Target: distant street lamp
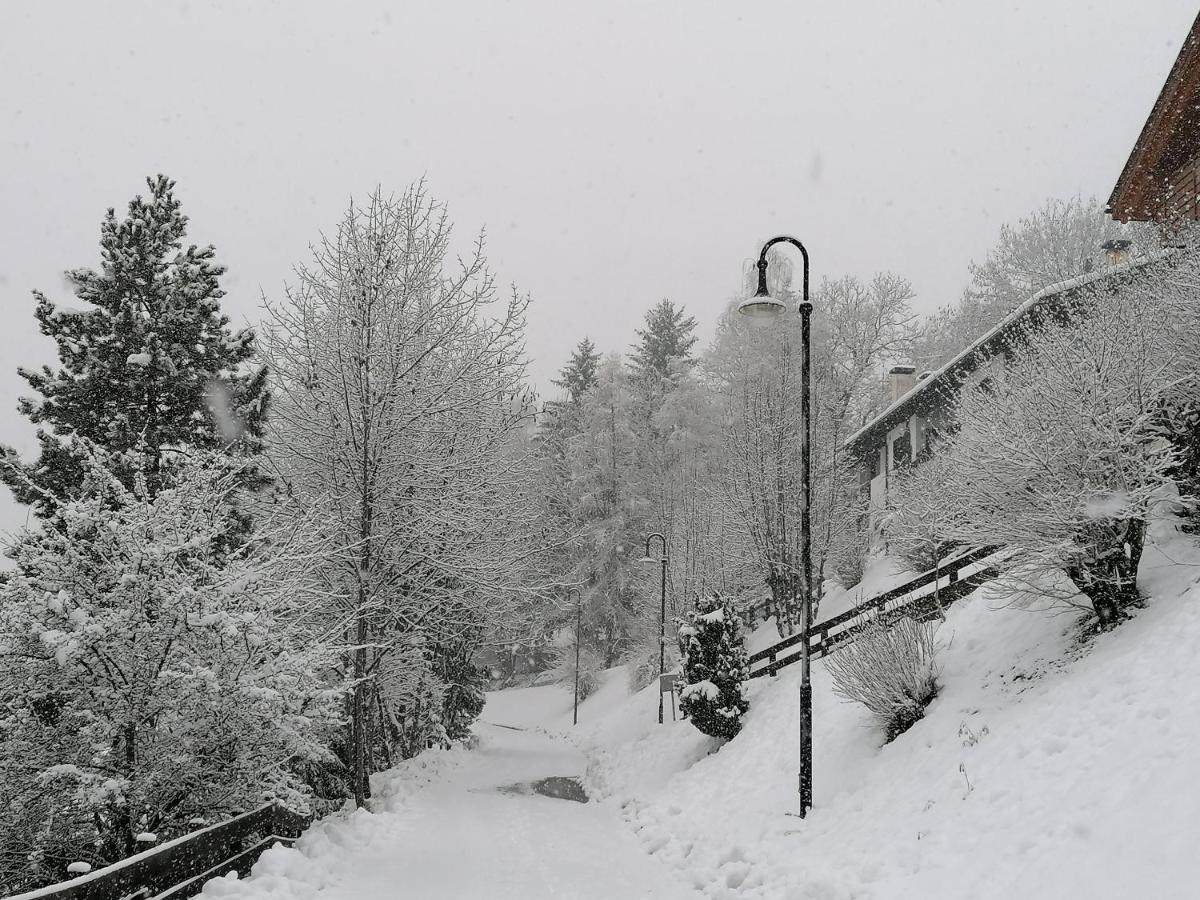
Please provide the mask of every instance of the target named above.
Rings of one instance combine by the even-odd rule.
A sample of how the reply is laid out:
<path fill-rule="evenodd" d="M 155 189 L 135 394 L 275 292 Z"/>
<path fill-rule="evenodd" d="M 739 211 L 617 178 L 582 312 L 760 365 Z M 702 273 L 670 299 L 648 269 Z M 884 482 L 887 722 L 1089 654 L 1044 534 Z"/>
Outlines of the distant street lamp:
<path fill-rule="evenodd" d="M 567 594 L 569 600 L 574 593 L 576 604 L 575 655 L 574 686 L 573 725 L 577 725 L 578 721 L 579 686 L 580 633 L 581 627 L 581 591 L 577 588 L 569 588 Z"/>
<path fill-rule="evenodd" d="M 654 559 L 650 555 L 651 539 L 658 538 L 661 543 L 662 553 L 660 560 L 661 566 L 660 607 L 660 634 L 659 639 L 660 661 L 660 673 L 658 699 L 658 723 L 663 725 L 664 717 L 664 710 L 662 686 L 662 677 L 665 673 L 665 593 L 668 559 L 667 542 L 665 537 L 660 533 L 653 533 L 647 536 L 645 546 L 645 556 L 639 561 L 645 563 L 653 563 Z"/>
<path fill-rule="evenodd" d="M 768 320 L 777 318 L 787 308 L 782 301 L 771 296 L 767 286 L 768 251 L 776 244 L 788 243 L 799 249 L 803 259 L 802 300 L 799 306 L 802 329 L 802 370 L 801 399 L 803 426 L 801 453 L 803 500 L 801 523 L 801 553 L 803 578 L 800 709 L 800 771 L 799 776 L 800 816 L 804 817 L 812 805 L 812 690 L 810 676 L 810 637 L 812 613 L 811 508 L 811 321 L 812 305 L 809 298 L 809 259 L 807 250 L 799 240 L 785 235 L 771 239 L 763 246 L 757 263 L 758 279 L 755 295 L 739 304 L 738 312 L 753 319 Z"/>

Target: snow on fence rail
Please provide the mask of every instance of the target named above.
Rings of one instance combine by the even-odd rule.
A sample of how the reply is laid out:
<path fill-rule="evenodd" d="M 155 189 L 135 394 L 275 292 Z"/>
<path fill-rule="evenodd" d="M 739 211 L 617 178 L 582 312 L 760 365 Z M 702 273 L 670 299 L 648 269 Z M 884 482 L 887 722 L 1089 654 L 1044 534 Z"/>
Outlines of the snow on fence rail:
<path fill-rule="evenodd" d="M 1000 551 L 993 546 L 966 551 L 942 562 L 935 568 L 915 577 L 908 582 L 867 599 L 842 614 L 816 624 L 805 633 L 797 633 L 749 656 L 750 678 L 776 674 L 778 670 L 800 660 L 800 649 L 783 657 L 783 652 L 799 645 L 807 636 L 811 658 L 825 656 L 842 644 L 853 640 L 864 624 L 859 619 L 869 610 L 893 620 L 903 615 L 926 620 L 939 614 L 939 607 L 945 607 L 998 575 L 998 569 L 990 564 Z M 903 601 L 888 609 L 887 604 L 898 599 Z"/>
<path fill-rule="evenodd" d="M 199 892 L 207 880 L 235 871 L 240 875 L 246 874 L 262 852 L 277 842 L 290 845 L 310 823 L 311 819 L 291 812 L 276 802 L 178 838 L 103 868 L 70 880 L 12 896 L 8 900 L 162 900 L 191 897 Z"/>

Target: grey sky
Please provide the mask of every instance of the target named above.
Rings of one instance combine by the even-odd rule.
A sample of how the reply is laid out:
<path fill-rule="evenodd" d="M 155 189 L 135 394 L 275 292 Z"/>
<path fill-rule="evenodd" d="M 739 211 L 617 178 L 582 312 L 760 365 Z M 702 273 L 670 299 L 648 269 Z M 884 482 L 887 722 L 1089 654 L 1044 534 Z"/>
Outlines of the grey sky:
<path fill-rule="evenodd" d="M 3 3 L 0 20 L 0 440 L 30 452 L 33 431 L 13 410 L 25 386 L 14 369 L 52 361 L 52 347 L 36 333 L 31 288 L 69 302 L 60 271 L 98 262 L 97 229 L 105 208 L 124 205 L 154 171 L 175 177 L 196 243 L 214 243 L 229 270 L 226 307 L 236 319 L 255 317 L 261 289 L 274 296 L 311 239 L 334 223 L 351 196 L 427 176 L 433 195 L 447 202 L 461 238 L 486 225 L 493 268 L 533 297 L 528 336 L 535 380 L 542 385 L 585 333 L 606 350 L 626 347 L 645 308 L 664 295 L 685 304 L 707 331 L 738 284 L 743 261 L 773 232 L 794 232 L 810 247 L 814 278 L 891 269 L 912 279 L 923 311 L 955 298 L 965 282 L 967 262 L 986 253 L 1000 227 L 1053 196 L 1108 194 L 1197 11 L 1188 0 L 985 2 L 591 2 L 359 3 Z M 25 520 L 6 494 L 0 500 L 0 532 Z"/>

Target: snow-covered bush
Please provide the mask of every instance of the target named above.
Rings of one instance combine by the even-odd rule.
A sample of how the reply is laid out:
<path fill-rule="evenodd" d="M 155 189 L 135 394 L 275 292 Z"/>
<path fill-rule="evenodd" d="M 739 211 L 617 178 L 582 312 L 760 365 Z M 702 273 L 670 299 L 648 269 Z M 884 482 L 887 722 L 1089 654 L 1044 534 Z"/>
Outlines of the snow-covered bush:
<path fill-rule="evenodd" d="M 370 745 L 391 749 L 384 751 L 390 755 L 393 750 L 403 759 L 409 759 L 432 747 L 449 747 L 450 741 L 444 720 L 447 685 L 434 669 L 433 652 L 422 633 L 418 631 L 407 636 L 383 656 L 379 664 L 379 673 L 372 686 L 378 691 L 377 699 L 370 690 L 367 697 L 376 700 L 382 716 L 378 726 L 387 730 L 387 741 L 371 741 Z M 381 762 L 390 766 L 394 761 L 386 758 Z"/>
<path fill-rule="evenodd" d="M 660 674 L 660 658 L 656 624 L 653 645 L 644 644 L 639 652 L 629 655 L 629 681 L 630 691 L 636 693 L 656 681 Z M 667 646 L 664 653 L 665 660 L 662 664 L 662 672 L 669 673 L 676 671 L 679 663 L 679 654 L 675 647 Z"/>
<path fill-rule="evenodd" d="M 900 558 L 914 572 L 924 572 L 934 568 L 949 550 L 955 540 L 958 510 L 956 503 L 946 503 L 946 495 L 952 492 L 950 488 L 952 454 L 935 451 L 920 463 L 908 467 L 896 477 L 888 493 L 888 514 L 885 526 L 889 550 Z"/>
<path fill-rule="evenodd" d="M 680 708 L 698 729 L 708 735 L 728 739 L 734 737 L 740 729 L 742 717 L 750 707 L 743 685 L 749 673 L 742 622 L 731 603 L 716 594 L 709 597 L 697 597 L 695 610 L 689 613 L 688 622 L 679 629 L 679 638 L 683 653 L 683 686 L 680 691 Z"/>
<path fill-rule="evenodd" d="M 1011 551 L 1003 563 L 1009 587 L 1057 602 L 1094 609 L 1102 627 L 1112 627 L 1138 599 L 1136 577 L 1146 529 L 1166 493 L 1173 493 L 1181 460 L 1179 446 L 1161 432 L 1165 403 L 1196 388 L 1200 356 L 1197 347 L 1200 266 L 1195 259 L 1184 258 L 1082 296 L 1069 321 L 1048 321 L 1026 332 L 1000 372 L 963 393 L 956 414 L 957 431 L 924 466 L 940 465 L 940 485 L 923 488 L 927 501 L 940 509 L 937 522 L 919 508 L 893 522 L 896 533 L 928 538 L 931 525 L 970 546 L 1002 546 Z"/>
<path fill-rule="evenodd" d="M 846 589 L 860 583 L 864 577 L 870 543 L 866 528 L 867 503 L 859 499 L 847 499 L 848 512 L 842 517 L 841 527 L 833 530 L 828 553 L 828 573 Z"/>
<path fill-rule="evenodd" d="M 453 741 L 467 740 L 470 735 L 470 726 L 482 711 L 485 701 L 486 671 L 472 661 L 471 646 L 463 642 L 450 647 L 439 648 L 435 651 L 434 662 L 435 671 L 446 685 L 442 716 L 448 738 Z"/>
<path fill-rule="evenodd" d="M 890 624 L 876 618 L 862 624 L 855 640 L 843 646 L 826 658 L 825 666 L 831 677 L 835 693 L 848 700 L 861 703 L 867 707 L 884 730 L 887 742 L 892 740 L 922 718 L 926 707 L 936 696 L 938 691 L 935 636 L 937 624 L 918 622 L 906 616 Z"/>
<path fill-rule="evenodd" d="M 580 700 L 586 699 L 599 687 L 604 666 L 602 656 L 590 649 L 585 646 L 580 648 L 578 686 Z M 570 690 L 574 692 L 575 676 L 575 651 L 573 643 L 564 649 L 558 669 L 559 680 Z"/>
<path fill-rule="evenodd" d="M 225 511 L 237 492 L 237 467 L 229 458 L 201 456 L 178 464 L 171 484 L 149 497 L 139 474 L 132 490 L 98 464 L 102 454 L 78 448 L 86 471 L 83 497 L 56 503 L 61 526 L 23 534 L 10 551 L 16 568 L 0 586 L 0 883 L 9 890 L 62 878 L 63 859 L 107 865 L 140 849 L 137 835 L 151 832 L 164 841 L 187 831 L 194 816 L 219 819 L 275 797 L 304 812 L 313 793 L 302 777 L 306 764 L 329 760 L 325 742 L 336 721 L 338 694 L 323 680 L 333 661 L 304 618 L 314 592 L 304 579 L 314 545 L 293 543 L 304 523 L 272 528 L 265 512 L 258 531 L 231 551 L 224 535 L 232 523 Z"/>

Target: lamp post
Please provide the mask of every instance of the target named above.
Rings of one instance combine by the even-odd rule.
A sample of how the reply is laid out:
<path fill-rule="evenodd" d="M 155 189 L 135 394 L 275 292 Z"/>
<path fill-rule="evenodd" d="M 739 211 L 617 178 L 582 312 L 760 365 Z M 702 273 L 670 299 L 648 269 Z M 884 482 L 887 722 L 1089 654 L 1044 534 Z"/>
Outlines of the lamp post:
<path fill-rule="evenodd" d="M 799 774 L 800 818 L 812 807 L 812 690 L 810 676 L 810 637 L 812 613 L 811 508 L 811 320 L 812 306 L 809 296 L 809 255 L 803 244 L 793 237 L 779 236 L 771 239 L 763 246 L 757 263 L 758 277 L 755 295 L 739 304 L 738 312 L 754 319 L 775 319 L 787 308 L 782 301 L 771 296 L 767 286 L 768 251 L 778 243 L 787 243 L 799 249 L 803 259 L 802 300 L 798 308 L 801 317 L 802 363 L 801 403 L 803 424 L 801 455 L 803 498 L 801 522 L 801 558 L 803 575 L 800 710 L 800 770 Z"/>
<path fill-rule="evenodd" d="M 667 542 L 665 536 L 656 532 L 647 536 L 645 546 L 645 555 L 641 562 L 650 563 L 654 562 L 650 554 L 651 539 L 658 538 L 661 543 L 662 552 L 660 560 L 661 568 L 660 597 L 660 634 L 659 639 L 660 661 L 660 673 L 658 699 L 658 724 L 663 724 L 664 718 L 664 710 L 662 686 L 661 678 L 665 673 L 665 593 L 668 559 Z"/>
<path fill-rule="evenodd" d="M 569 588 L 567 594 L 569 600 L 574 593 L 576 606 L 575 653 L 574 684 L 573 725 L 578 725 L 579 679 L 580 638 L 581 620 L 581 594 L 578 588 Z"/>

